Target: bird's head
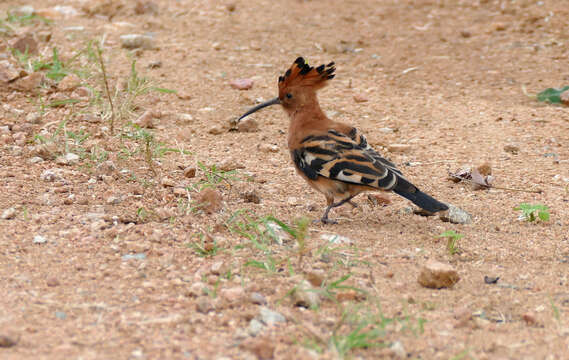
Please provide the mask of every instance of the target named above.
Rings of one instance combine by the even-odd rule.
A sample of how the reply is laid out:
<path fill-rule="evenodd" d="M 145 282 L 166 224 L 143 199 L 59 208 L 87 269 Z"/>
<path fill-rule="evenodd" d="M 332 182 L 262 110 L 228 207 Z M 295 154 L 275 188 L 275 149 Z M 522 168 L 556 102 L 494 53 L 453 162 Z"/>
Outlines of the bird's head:
<path fill-rule="evenodd" d="M 279 104 L 288 112 L 293 112 L 297 109 L 316 101 L 315 92 L 326 85 L 328 80 L 334 78 L 335 67 L 333 62 L 315 67 L 310 66 L 302 57 L 298 57 L 284 75 L 279 77 L 278 82 L 279 95 L 275 98 L 254 107 L 249 110 L 238 119 L 238 121 L 251 114 L 267 106 Z"/>

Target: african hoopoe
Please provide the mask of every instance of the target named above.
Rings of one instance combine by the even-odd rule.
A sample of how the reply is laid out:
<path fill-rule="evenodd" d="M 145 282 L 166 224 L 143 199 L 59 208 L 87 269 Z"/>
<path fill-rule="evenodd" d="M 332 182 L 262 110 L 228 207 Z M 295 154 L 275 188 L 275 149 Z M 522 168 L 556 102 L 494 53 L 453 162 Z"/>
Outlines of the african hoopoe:
<path fill-rule="evenodd" d="M 393 191 L 411 201 L 428 212 L 435 212 L 449 209 L 446 205 L 424 193 L 406 179 L 393 163 L 385 159 L 369 146 L 364 136 L 354 127 L 330 120 L 322 111 L 317 100 L 316 92 L 327 84 L 328 80 L 334 78 L 334 62 L 314 68 L 308 65 L 300 56 L 278 81 L 279 95 L 275 98 L 252 108 L 239 118 L 238 121 L 251 114 L 267 106 L 278 104 L 282 105 L 290 119 L 288 138 L 288 146 L 297 172 L 315 189 L 325 195 L 328 205 L 321 219 L 322 223 L 337 223 L 327 217 L 330 210 L 347 202 L 351 203 L 351 199 L 362 192 L 373 190 Z"/>

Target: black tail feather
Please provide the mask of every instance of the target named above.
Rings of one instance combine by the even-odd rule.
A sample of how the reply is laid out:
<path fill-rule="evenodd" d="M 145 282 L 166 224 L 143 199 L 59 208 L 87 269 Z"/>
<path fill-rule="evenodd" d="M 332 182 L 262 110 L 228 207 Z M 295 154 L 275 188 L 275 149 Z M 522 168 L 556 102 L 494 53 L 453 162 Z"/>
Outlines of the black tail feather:
<path fill-rule="evenodd" d="M 448 209 L 447 205 L 435 199 L 429 195 L 421 191 L 409 182 L 402 179 L 398 179 L 398 183 L 393 190 L 395 193 L 409 200 L 424 210 L 435 213 L 433 212 L 443 211 Z"/>

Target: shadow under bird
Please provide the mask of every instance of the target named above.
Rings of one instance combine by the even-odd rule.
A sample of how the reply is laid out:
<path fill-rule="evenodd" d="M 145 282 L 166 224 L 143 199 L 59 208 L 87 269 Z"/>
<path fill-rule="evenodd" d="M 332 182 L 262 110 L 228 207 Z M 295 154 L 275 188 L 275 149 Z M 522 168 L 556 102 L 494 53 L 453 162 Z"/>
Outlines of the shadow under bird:
<path fill-rule="evenodd" d="M 401 174 L 395 165 L 370 147 L 365 138 L 355 127 L 329 119 L 322 110 L 317 99 L 317 91 L 322 88 L 334 77 L 335 66 L 334 62 L 316 67 L 309 66 L 300 56 L 278 81 L 278 97 L 253 107 L 240 117 L 238 121 L 265 107 L 280 104 L 289 116 L 288 147 L 297 172 L 316 190 L 324 194 L 327 201 L 327 207 L 321 219 L 322 223 L 337 223 L 328 217 L 331 209 L 346 203 L 356 206 L 351 200 L 361 192 L 378 190 L 391 191 L 409 200 L 424 210 L 431 213 L 447 210 L 448 206 L 421 191 Z"/>

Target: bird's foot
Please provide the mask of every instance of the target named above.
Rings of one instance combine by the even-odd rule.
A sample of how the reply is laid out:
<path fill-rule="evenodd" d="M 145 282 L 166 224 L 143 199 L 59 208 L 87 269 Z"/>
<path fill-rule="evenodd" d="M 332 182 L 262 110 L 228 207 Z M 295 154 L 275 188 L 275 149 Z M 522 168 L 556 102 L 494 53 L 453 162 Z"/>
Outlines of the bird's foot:
<path fill-rule="evenodd" d="M 313 220 L 314 225 L 315 224 L 321 223 L 324 224 L 338 224 L 338 221 L 333 219 L 326 218 L 322 217 L 324 218 Z"/>

